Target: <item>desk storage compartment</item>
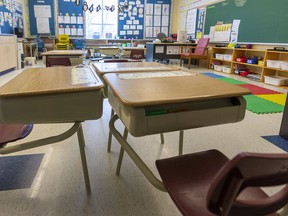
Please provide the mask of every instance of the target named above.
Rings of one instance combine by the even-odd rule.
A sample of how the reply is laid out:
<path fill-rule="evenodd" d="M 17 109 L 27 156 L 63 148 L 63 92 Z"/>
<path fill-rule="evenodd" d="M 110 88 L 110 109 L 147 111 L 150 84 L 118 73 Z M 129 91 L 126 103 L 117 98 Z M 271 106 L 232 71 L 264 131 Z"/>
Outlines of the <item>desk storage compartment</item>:
<path fill-rule="evenodd" d="M 190 102 L 184 102 L 176 104 L 170 104 L 158 106 L 142 107 L 132 107 L 123 105 L 113 94 L 109 89 L 109 102 L 114 110 L 132 135 L 136 137 L 141 136 L 188 129 L 196 128 L 221 124 L 238 122 L 242 120 L 245 114 L 246 102 L 243 97 L 238 97 L 218 99 L 213 99 Z"/>
<path fill-rule="evenodd" d="M 100 118 L 102 116 L 103 104 L 103 94 L 102 90 L 98 91 L 85 91 L 77 93 L 68 94 L 63 94 L 39 95 L 30 95 L 18 97 L 2 97 L 0 100 L 0 122 L 5 123 L 17 123 L 21 122 L 25 123 L 46 123 L 69 122 L 82 121 L 96 119 Z"/>

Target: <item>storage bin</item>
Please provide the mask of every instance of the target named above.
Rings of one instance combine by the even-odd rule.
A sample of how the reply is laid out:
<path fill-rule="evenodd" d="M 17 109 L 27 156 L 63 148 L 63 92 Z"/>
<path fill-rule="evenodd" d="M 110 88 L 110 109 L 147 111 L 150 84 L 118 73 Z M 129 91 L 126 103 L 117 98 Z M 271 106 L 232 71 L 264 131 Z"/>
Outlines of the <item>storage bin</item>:
<path fill-rule="evenodd" d="M 246 57 L 239 57 L 235 58 L 235 61 L 238 62 L 246 63 Z"/>
<path fill-rule="evenodd" d="M 227 61 L 232 61 L 232 55 L 223 55 L 223 59 Z"/>
<path fill-rule="evenodd" d="M 222 65 L 214 65 L 214 70 L 219 71 L 221 72 L 222 70 Z"/>
<path fill-rule="evenodd" d="M 222 72 L 226 73 L 230 73 L 230 67 L 226 66 L 222 66 Z"/>
<path fill-rule="evenodd" d="M 283 77 L 275 75 L 276 76 L 264 76 L 265 80 L 264 82 L 267 84 L 276 85 L 274 86 L 288 85 L 288 77 Z"/>
<path fill-rule="evenodd" d="M 284 70 L 288 70 L 288 62 L 281 62 L 281 69 Z"/>
<path fill-rule="evenodd" d="M 224 55 L 222 54 L 217 54 L 216 52 L 215 57 L 216 59 L 223 60 L 224 59 Z"/>
<path fill-rule="evenodd" d="M 275 68 L 279 68 L 280 70 L 281 66 L 282 61 L 274 60 L 267 60 L 267 67 Z"/>

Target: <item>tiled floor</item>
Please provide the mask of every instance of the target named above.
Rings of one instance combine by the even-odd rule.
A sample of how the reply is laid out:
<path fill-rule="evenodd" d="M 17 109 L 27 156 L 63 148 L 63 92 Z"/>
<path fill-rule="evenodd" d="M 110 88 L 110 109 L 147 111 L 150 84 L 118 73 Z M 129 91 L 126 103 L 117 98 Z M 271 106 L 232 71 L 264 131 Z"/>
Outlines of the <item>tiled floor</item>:
<path fill-rule="evenodd" d="M 150 184 L 130 159 L 125 154 L 120 176 L 116 176 L 115 172 L 120 145 L 113 138 L 111 154 L 107 152 L 108 123 L 110 116 L 110 104 L 105 99 L 102 119 L 84 122 L 83 127 L 86 144 L 86 153 L 92 190 L 92 194 L 89 198 L 86 194 L 79 153 L 78 143 L 76 135 L 60 143 L 21 152 L 14 155 L 45 153 L 39 170 L 30 188 L 5 191 L 0 191 L 0 201 L 1 205 L 0 216 L 34 215 L 57 216 L 99 215 L 103 216 L 122 215 L 128 216 L 141 215 L 170 216 L 181 215 L 167 193 L 159 191 Z M 258 115 L 247 111 L 245 119 L 241 122 L 237 123 L 202 128 L 185 131 L 184 146 L 184 153 L 194 152 L 214 148 L 219 149 L 231 157 L 241 151 L 264 152 L 284 152 L 260 136 L 277 135 L 279 131 L 282 114 L 274 114 Z M 177 155 L 178 149 L 178 132 L 165 133 L 165 144 L 161 146 L 159 135 L 136 138 L 129 136 L 128 140 L 153 171 L 158 176 L 154 163 L 156 158 L 163 158 Z M 25 141 L 61 133 L 72 124 L 48 124 L 46 125 L 36 125 L 30 136 Z M 0 86 L 20 72 L 16 71 L 0 76 Z M 284 92 L 284 90 L 262 84 L 261 86 Z M 197 71 L 209 71 L 206 69 L 193 68 Z M 270 194 L 274 190 L 267 190 Z M 120 122 L 118 127 L 123 128 Z M 43 65 L 39 62 L 36 66 Z M 21 106 L 18 111 L 21 112 Z"/>

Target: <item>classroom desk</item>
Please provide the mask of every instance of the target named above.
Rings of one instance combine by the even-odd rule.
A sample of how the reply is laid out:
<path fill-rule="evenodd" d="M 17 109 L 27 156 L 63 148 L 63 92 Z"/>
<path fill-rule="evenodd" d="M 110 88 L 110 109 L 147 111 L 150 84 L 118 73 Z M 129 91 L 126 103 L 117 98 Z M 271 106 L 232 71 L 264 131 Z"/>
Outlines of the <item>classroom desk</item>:
<path fill-rule="evenodd" d="M 13 152 L 62 141 L 77 132 L 78 136 L 82 164 L 87 192 L 90 193 L 90 187 L 89 178 L 84 147 L 84 140 L 81 123 L 86 120 L 98 119 L 102 116 L 103 98 L 103 89 L 104 85 L 95 73 L 89 69 L 69 67 L 52 67 L 48 68 L 32 68 L 26 70 L 0 88 L 0 122 L 5 124 L 14 123 L 75 123 L 72 127 L 64 133 L 57 136 L 50 137 L 30 143 L 9 146 L 0 149 L 0 154 L 7 154 Z"/>
<path fill-rule="evenodd" d="M 71 64 L 71 65 L 75 65 L 83 63 L 83 59 L 82 58 L 86 55 L 87 51 L 88 50 L 52 50 L 47 52 L 41 53 L 41 55 L 46 57 L 46 63 L 48 58 L 70 58 Z"/>
<path fill-rule="evenodd" d="M 166 190 L 162 182 L 156 178 L 151 171 L 115 127 L 116 121 L 119 117 L 130 133 L 135 137 L 194 128 L 236 122 L 240 121 L 245 117 L 246 100 L 241 96 L 251 92 L 244 88 L 237 86 L 199 74 L 188 76 L 162 77 L 153 78 L 127 79 L 121 74 L 104 74 L 104 81 L 109 85 L 108 98 L 109 102 L 117 115 L 114 115 L 109 124 L 111 132 L 131 158 L 151 184 L 160 190 L 164 191 Z"/>
<path fill-rule="evenodd" d="M 103 77 L 105 74 L 114 73 L 131 73 L 129 72 L 137 73 L 151 71 L 155 72 L 166 71 L 180 71 L 180 68 L 171 67 L 169 66 L 154 62 L 130 62 L 124 63 L 126 62 L 118 63 L 101 63 L 97 62 L 99 63 L 93 63 L 92 65 L 104 84 L 105 84 L 104 93 L 105 97 L 108 97 L 108 87 Z M 110 152 L 111 146 L 112 135 L 109 131 L 108 144 L 108 149 L 107 147 L 108 152 Z M 182 152 L 183 141 L 183 137 L 184 135 L 182 131 L 180 133 L 180 150 L 178 151 Z M 164 143 L 164 137 L 162 133 L 161 136 L 161 143 Z M 114 112 L 112 108 L 111 113 L 111 118 L 114 114 Z"/>
<path fill-rule="evenodd" d="M 102 77 L 106 74 L 109 73 L 121 73 L 138 72 L 157 71 L 163 71 L 180 70 L 180 68 L 178 67 L 172 67 L 168 65 L 164 65 L 156 62 L 131 62 L 111 63 L 107 63 L 97 62 L 92 64 L 96 71 L 99 76 Z"/>

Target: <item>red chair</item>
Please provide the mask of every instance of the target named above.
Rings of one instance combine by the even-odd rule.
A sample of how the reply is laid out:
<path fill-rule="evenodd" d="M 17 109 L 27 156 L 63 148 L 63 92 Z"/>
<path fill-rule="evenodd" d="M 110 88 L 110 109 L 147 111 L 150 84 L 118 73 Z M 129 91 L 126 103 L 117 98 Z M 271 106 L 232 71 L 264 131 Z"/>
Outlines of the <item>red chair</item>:
<path fill-rule="evenodd" d="M 33 128 L 33 124 L 0 124 L 0 148 L 4 147 L 7 143 L 17 141 L 17 140 L 22 139 L 29 135 Z"/>
<path fill-rule="evenodd" d="M 71 66 L 71 64 L 70 59 L 66 57 L 52 58 L 51 58 L 47 56 L 46 61 L 46 67 L 62 66 Z"/>
<path fill-rule="evenodd" d="M 133 49 L 132 51 L 131 49 L 130 58 L 130 59 L 137 60 L 141 60 L 145 58 L 144 49 Z"/>
<path fill-rule="evenodd" d="M 182 63 L 183 59 L 188 59 L 188 69 L 190 69 L 191 61 L 191 59 L 195 59 L 197 60 L 197 64 L 199 67 L 199 59 L 206 59 L 207 61 L 207 68 L 209 68 L 208 59 L 208 51 L 207 47 L 209 42 L 209 38 L 200 38 L 198 42 L 196 46 L 197 47 L 189 46 L 181 46 L 180 62 L 180 66 L 182 66 Z M 188 48 L 188 52 L 186 52 L 187 50 Z M 194 53 L 193 51 L 194 49 Z"/>
<path fill-rule="evenodd" d="M 288 154 L 271 154 L 249 153 L 241 153 L 232 159 L 228 159 L 224 154 L 217 150 L 209 150 L 202 152 L 189 154 L 156 161 L 156 165 L 165 186 L 169 194 L 176 205 L 183 215 L 190 216 L 211 216 L 215 215 L 246 216 L 257 216 L 272 215 L 277 216 L 276 211 L 280 209 L 288 203 Z M 272 196 L 268 196 L 260 187 L 271 186 L 277 186 L 279 185 L 286 185 L 281 190 Z M 287 206 L 283 211 L 287 210 Z"/>

